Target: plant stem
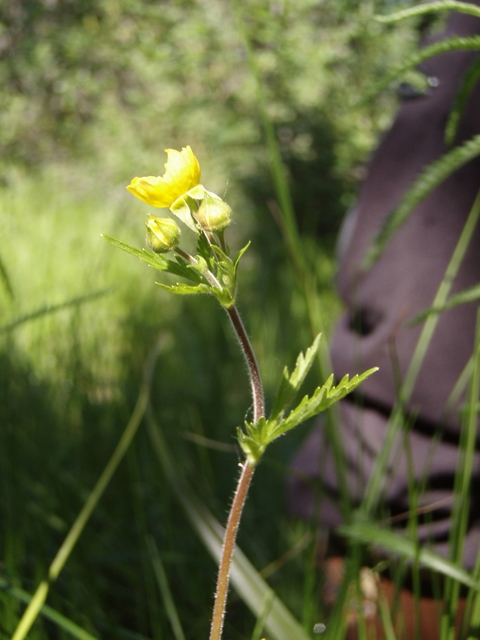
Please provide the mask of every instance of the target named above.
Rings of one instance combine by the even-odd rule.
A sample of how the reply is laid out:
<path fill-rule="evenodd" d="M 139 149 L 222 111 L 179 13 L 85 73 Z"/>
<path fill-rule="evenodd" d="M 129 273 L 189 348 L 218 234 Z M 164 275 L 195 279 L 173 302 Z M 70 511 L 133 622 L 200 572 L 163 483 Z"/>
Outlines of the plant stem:
<path fill-rule="evenodd" d="M 222 633 L 225 614 L 231 564 L 240 520 L 248 493 L 255 467 L 245 460 L 241 467 L 242 468 L 226 525 L 216 587 L 214 609 L 211 623 L 210 640 L 220 640 Z M 234 305 L 226 310 L 229 316 L 245 358 L 248 368 L 252 394 L 254 411 L 254 421 L 257 422 L 265 413 L 263 387 L 255 355 L 249 339 L 237 310 Z"/>
<path fill-rule="evenodd" d="M 254 352 L 245 329 L 237 309 L 234 305 L 226 310 L 229 316 L 245 358 L 248 368 L 252 393 L 254 414 L 254 422 L 256 422 L 265 415 L 263 387 L 257 363 Z"/>
<path fill-rule="evenodd" d="M 246 461 L 242 465 L 242 471 L 239 479 L 230 511 L 225 531 L 215 594 L 215 600 L 210 633 L 210 640 L 220 640 L 222 633 L 225 614 L 228 591 L 230 571 L 235 544 L 239 523 L 250 485 L 254 470 L 254 467 Z"/>

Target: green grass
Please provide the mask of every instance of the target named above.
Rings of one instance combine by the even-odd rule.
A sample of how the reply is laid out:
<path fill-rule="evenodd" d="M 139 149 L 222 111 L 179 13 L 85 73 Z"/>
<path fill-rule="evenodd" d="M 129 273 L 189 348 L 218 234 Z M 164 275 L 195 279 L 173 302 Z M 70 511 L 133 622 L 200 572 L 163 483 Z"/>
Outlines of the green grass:
<path fill-rule="evenodd" d="M 270 402 L 282 371 L 323 327 L 328 338 L 340 307 L 332 286 L 334 271 L 332 240 L 341 213 L 351 203 L 359 167 L 379 129 L 387 125 L 394 104 L 388 95 L 363 106 L 359 100 L 414 42 L 414 30 L 383 31 L 370 19 L 376 3 L 326 3 L 321 17 L 313 3 L 249 3 L 231 11 L 212 0 L 189 11 L 174 3 L 160 16 L 155 8 L 135 15 L 142 32 L 129 13 L 134 6 L 105 4 L 105 41 L 99 42 L 98 54 L 111 56 L 127 81 L 124 94 L 101 88 L 97 119 L 79 130 L 80 150 L 74 144 L 62 163 L 45 159 L 42 170 L 25 171 L 7 162 L 0 194 L 0 593 L 0 638 L 12 636 L 28 599 L 48 573 L 49 566 L 100 477 L 133 412 L 141 385 L 144 364 L 155 343 L 159 348 L 148 414 L 48 595 L 48 606 L 27 636 L 32 640 L 59 638 L 207 638 L 216 571 L 202 527 L 224 523 L 241 456 L 234 440 L 235 427 L 251 414 L 247 375 L 225 315 L 212 298 L 176 299 L 154 285 L 156 274 L 139 262 L 115 250 L 99 237 L 103 233 L 143 247 L 146 206 L 133 200 L 124 189 L 134 174 L 160 172 L 163 147 L 189 143 L 199 150 L 205 184 L 223 194 L 224 188 L 235 215 L 229 241 L 237 250 L 252 238 L 252 247 L 242 261 L 238 303 L 258 358 Z M 327 623 L 326 639 L 342 638 L 345 628 L 342 598 L 329 620 L 320 599 L 322 577 L 314 562 L 320 541 L 314 525 L 290 520 L 285 512 L 284 492 L 288 460 L 307 430 L 307 425 L 271 446 L 258 470 L 240 530 L 239 544 L 252 565 L 242 559 L 239 571 L 257 571 L 244 591 L 232 589 L 224 636 L 232 640 L 270 637 L 264 616 L 273 599 L 250 603 L 263 577 L 311 637 L 314 623 Z M 354 580 L 372 542 L 381 543 L 392 553 L 391 572 L 400 586 L 407 560 L 421 561 L 449 579 L 442 639 L 448 639 L 459 583 L 467 584 L 478 620 L 478 569 L 468 577 L 458 562 L 463 534 L 461 496 L 469 482 L 468 473 L 459 473 L 457 507 L 460 516 L 449 564 L 421 552 L 415 539 L 415 513 L 410 520 L 411 539 L 403 540 L 374 522 L 353 522 L 348 532 L 352 542 L 348 576 Z M 36 121 L 24 119 L 12 140 L 27 157 Z M 477 390 L 472 386 L 465 458 L 470 459 Z M 116 52 L 112 44 L 119 17 L 123 35 L 140 41 Z M 182 47 L 168 65 L 149 41 Z M 42 141 L 61 158 L 55 126 L 51 124 Z M 329 367 L 327 354 L 306 384 L 313 386 Z M 270 202 L 274 196 L 285 212 L 284 223 Z M 412 484 L 412 505 L 420 500 L 419 489 Z M 175 473 L 169 473 L 162 456 L 167 452 Z M 374 486 L 367 499 L 374 504 L 379 496 Z M 382 609 L 385 626 L 391 627 L 388 610 Z M 84 46 L 92 46 L 85 26 Z M 42 146 L 33 145 L 35 163 Z M 288 213 L 292 201 L 298 218 Z"/>
<path fill-rule="evenodd" d="M 216 567 L 184 501 L 192 499 L 223 523 L 237 471 L 239 453 L 234 440 L 234 427 L 242 422 L 250 403 L 248 385 L 241 357 L 222 311 L 212 298 L 175 299 L 154 286 L 155 273 L 117 251 L 99 238 L 104 231 L 142 244 L 141 216 L 126 210 L 122 187 L 108 191 L 86 173 L 75 178 L 89 188 L 67 189 L 72 171 L 56 167 L 42 177 L 23 177 L 0 194 L 5 233 L 2 255 L 13 298 L 5 286 L 2 292 L 1 353 L 0 512 L 2 516 L 0 618 L 4 635 L 9 637 L 17 625 L 28 592 L 33 594 L 108 461 L 135 405 L 146 357 L 155 343 L 160 348 L 151 390 L 151 411 L 160 429 L 178 480 L 172 482 L 143 423 L 48 596 L 49 609 L 36 620 L 29 638 L 103 637 L 128 638 L 199 637 L 207 634 Z M 253 249 L 243 265 L 239 304 L 251 333 L 266 383 L 267 399 L 272 398 L 283 363 L 291 364 L 297 351 L 309 342 L 309 325 L 321 321 L 314 311 L 319 307 L 328 335 L 339 307 L 331 288 L 333 260 L 312 239 L 304 241 L 305 257 L 315 271 L 316 289 L 305 289 L 305 281 L 275 249 L 282 242 L 279 230 L 267 219 L 256 225 L 252 219 L 245 232 L 253 237 Z M 305 427 L 274 444 L 259 467 L 238 540 L 256 570 L 266 569 L 270 586 L 310 634 L 314 623 L 327 621 L 320 602 L 321 575 L 315 568 L 316 537 L 310 525 L 286 519 L 283 498 L 287 460 L 305 432 Z M 361 547 L 352 546 L 357 565 L 369 556 L 362 553 L 373 540 L 403 560 L 420 562 L 448 578 L 453 610 L 459 583 L 468 584 L 473 602 L 478 580 L 462 571 L 459 555 L 463 533 L 459 527 L 449 564 L 419 550 L 414 538 L 403 541 L 372 523 L 345 528 L 345 533 Z M 226 636 L 241 639 L 260 633 L 261 627 L 242 598 L 233 591 L 227 618 Z M 328 637 L 342 637 L 342 615 L 327 628 Z M 468 485 L 469 473 L 459 476 L 459 497 Z M 420 489 L 412 486 L 412 505 L 420 500 Z M 465 456 L 471 455 L 472 439 L 468 439 Z M 445 618 L 443 634 L 448 638 L 449 621 Z M 469 411 L 476 411 L 474 390 Z M 233 238 L 242 241 L 237 228 Z"/>
<path fill-rule="evenodd" d="M 250 402 L 247 378 L 226 317 L 213 299 L 176 300 L 154 286 L 155 274 L 140 263 L 121 254 L 99 238 L 101 231 L 143 245 L 143 220 L 121 185 L 105 192 L 103 184 L 78 170 L 54 167 L 42 177 L 23 177 L 0 193 L 3 229 L 2 257 L 14 295 L 13 301 L 4 287 L 1 296 L 1 422 L 2 490 L 0 494 L 2 578 L 33 594 L 110 456 L 135 404 L 144 360 L 156 340 L 161 345 L 152 392 L 152 406 L 183 478 L 195 488 L 195 493 L 223 523 L 239 460 L 233 431 L 242 421 Z M 142 428 L 48 596 L 48 605 L 96 637 L 166 637 L 171 634 L 172 613 L 162 605 L 167 584 L 187 638 L 207 635 L 216 567 L 184 516 L 173 488 L 168 486 Z M 256 249 L 244 261 L 239 303 L 245 322 L 251 329 L 270 399 L 275 389 L 283 364 L 292 362 L 294 351 L 306 346 L 309 336 L 302 323 L 306 307 L 286 261 L 272 252 L 280 234 L 269 220 L 264 227 L 246 229 L 261 243 L 267 228 L 272 246 L 264 255 Z M 297 437 L 279 442 L 260 469 L 239 541 L 257 568 L 269 565 L 303 538 L 306 526 L 286 522 L 282 507 L 286 464 Z M 304 604 L 294 585 L 303 581 L 303 554 L 269 577 L 273 587 L 299 618 Z M 256 623 L 244 604 L 233 596 L 227 631 L 234 638 L 248 637 Z M 330 287 L 333 262 L 322 254 L 317 261 L 321 296 L 331 325 L 338 306 Z M 23 607 L 16 595 L 6 589 L 0 599 L 0 621 L 7 636 L 13 632 Z M 71 637 L 42 615 L 32 629 L 31 638 Z M 165 570 L 161 589 L 158 580 L 159 565 Z M 156 546 L 155 562 L 152 558 L 152 538 Z M 281 282 L 286 295 L 276 295 Z M 69 182 L 75 170 L 75 185 Z"/>

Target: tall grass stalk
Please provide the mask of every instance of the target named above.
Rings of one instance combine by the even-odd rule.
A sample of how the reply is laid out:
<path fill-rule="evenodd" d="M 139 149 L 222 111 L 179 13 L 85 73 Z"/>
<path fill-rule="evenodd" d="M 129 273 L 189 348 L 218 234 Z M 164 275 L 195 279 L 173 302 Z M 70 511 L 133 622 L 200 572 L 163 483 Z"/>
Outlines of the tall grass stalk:
<path fill-rule="evenodd" d="M 377 458 L 374 470 L 368 482 L 361 508 L 365 514 L 371 514 L 379 502 L 382 493 L 386 470 L 390 454 L 404 422 L 404 408 L 412 393 L 422 364 L 439 319 L 438 314 L 431 314 L 427 318 L 421 332 L 419 339 L 403 382 L 399 399 L 392 411 L 382 448 Z M 436 294 L 433 303 L 433 307 L 444 305 L 450 291 L 455 277 L 471 240 L 480 215 L 480 191 L 475 200 Z"/>
<path fill-rule="evenodd" d="M 461 565 L 463 561 L 464 540 L 467 530 L 470 507 L 470 492 L 474 461 L 478 423 L 478 406 L 480 387 L 480 308 L 477 312 L 477 320 L 472 373 L 468 401 L 468 411 L 462 428 L 458 461 L 454 489 L 454 501 L 452 509 L 452 528 L 450 534 L 450 556 L 452 561 Z M 446 605 L 441 621 L 441 640 L 453 640 L 455 633 L 455 621 L 460 593 L 460 584 L 450 579 L 446 579 L 444 598 Z"/>

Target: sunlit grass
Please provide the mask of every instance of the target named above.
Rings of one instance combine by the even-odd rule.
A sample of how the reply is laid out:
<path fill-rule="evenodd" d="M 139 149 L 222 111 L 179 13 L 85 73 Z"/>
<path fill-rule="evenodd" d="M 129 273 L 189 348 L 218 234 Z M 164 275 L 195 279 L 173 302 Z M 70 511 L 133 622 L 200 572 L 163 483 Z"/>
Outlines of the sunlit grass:
<path fill-rule="evenodd" d="M 2 397 L 2 459 L 3 490 L 0 507 L 5 516 L 1 544 L 5 578 L 33 593 L 110 456 L 135 400 L 144 360 L 153 341 L 160 339 L 160 354 L 151 402 L 185 478 L 194 483 L 197 494 L 223 520 L 238 460 L 233 435 L 249 404 L 247 380 L 237 374 L 244 367 L 222 313 L 213 300 L 172 300 L 154 285 L 154 272 L 112 250 L 99 235 L 113 232 L 143 245 L 143 220 L 125 207 L 124 184 L 109 190 L 96 178 L 53 166 L 42 176 L 20 176 L 0 193 L 0 207 L 3 229 L 2 256 L 14 294 L 13 301 L 4 288 L 1 293 Z M 49 597 L 48 604 L 98 638 L 110 634 L 128 638 L 129 628 L 146 637 L 163 637 L 171 627 L 158 590 L 158 559 L 152 564 L 148 535 L 155 539 L 162 566 L 188 638 L 207 632 L 215 567 L 178 508 L 177 501 L 154 460 L 142 430 L 90 521 Z M 273 250 L 280 239 L 275 223 L 267 219 L 262 232 L 270 235 L 270 247 L 263 256 L 257 245 L 246 258 L 238 305 L 255 341 L 269 399 L 275 390 L 281 365 L 290 363 L 295 350 L 308 344 L 308 334 L 301 324 L 306 309 L 284 259 Z M 259 475 L 240 542 L 259 568 L 270 564 L 298 540 L 282 512 L 285 466 L 296 438 L 278 444 Z M 300 618 L 303 602 L 294 586 L 305 566 L 301 557 L 270 576 L 282 597 Z M 319 286 L 331 327 L 338 304 L 330 288 L 332 264 L 323 256 L 318 260 Z M 12 633 L 22 609 L 13 593 L 0 599 L 1 623 Z M 239 639 L 255 624 L 240 602 L 233 600 L 230 629 Z M 41 617 L 34 626 L 31 637 L 48 638 L 53 625 Z M 277 296 L 280 282 L 286 295 Z M 223 399 L 211 406 L 216 393 Z M 255 236 L 258 230 L 252 224 L 248 230 Z"/>

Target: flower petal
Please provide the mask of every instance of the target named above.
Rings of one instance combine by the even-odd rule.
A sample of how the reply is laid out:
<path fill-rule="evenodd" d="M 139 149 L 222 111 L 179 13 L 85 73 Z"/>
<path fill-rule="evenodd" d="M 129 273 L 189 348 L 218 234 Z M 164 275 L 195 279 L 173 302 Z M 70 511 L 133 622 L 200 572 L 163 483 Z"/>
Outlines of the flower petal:
<path fill-rule="evenodd" d="M 165 174 L 161 177 L 150 176 L 141 178 L 135 177 L 127 188 L 133 195 L 152 206 L 162 208 L 168 208 L 179 198 L 191 189 L 199 184 L 201 172 L 199 162 L 188 145 L 180 150 L 166 149 L 168 158 L 165 167 Z"/>
<path fill-rule="evenodd" d="M 141 200 L 152 206 L 162 208 L 168 208 L 172 202 L 171 195 L 171 186 L 160 177 L 149 176 L 147 177 L 135 177 L 127 188 L 132 194 Z"/>

